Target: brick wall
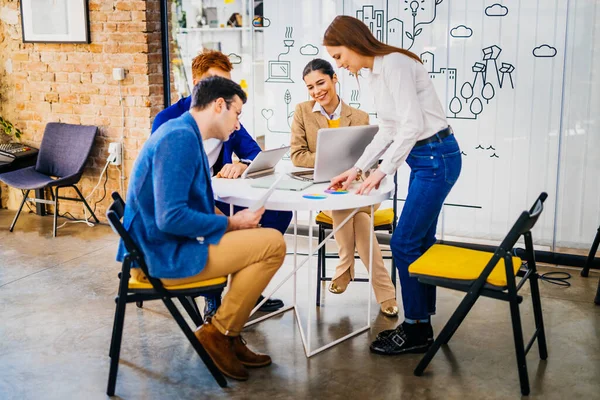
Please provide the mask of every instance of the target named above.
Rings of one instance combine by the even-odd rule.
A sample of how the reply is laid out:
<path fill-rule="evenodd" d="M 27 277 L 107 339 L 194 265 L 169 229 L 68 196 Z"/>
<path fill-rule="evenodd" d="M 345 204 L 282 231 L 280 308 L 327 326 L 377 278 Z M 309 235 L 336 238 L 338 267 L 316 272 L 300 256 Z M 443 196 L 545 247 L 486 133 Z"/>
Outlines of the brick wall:
<path fill-rule="evenodd" d="M 123 134 L 125 158 L 123 166 L 126 178 L 139 151 L 149 134 L 152 119 L 163 107 L 160 31 L 160 6 L 158 0 L 89 0 L 90 12 L 91 44 L 40 44 L 22 43 L 19 0 L 0 0 L 0 114 L 11 121 L 24 132 L 21 142 L 39 147 L 46 123 L 51 122 L 95 125 L 101 128 L 79 186 L 84 196 L 88 196 L 95 185 L 106 162 L 109 142 L 120 141 Z M 111 165 L 108 170 L 107 198 L 97 205 L 97 215 L 103 219 L 111 192 L 119 189 L 119 171 Z M 123 67 L 128 72 L 121 86 L 125 119 L 123 123 L 118 83 L 111 78 L 113 67 Z M 71 202 L 62 202 L 60 212 L 68 211 L 77 217 L 83 216 L 81 205 Z M 15 208 L 14 201 L 8 201 L 6 186 L 2 186 L 3 207 Z M 92 205 L 103 195 L 102 185 L 91 197 Z M 65 191 L 65 195 L 74 195 Z"/>

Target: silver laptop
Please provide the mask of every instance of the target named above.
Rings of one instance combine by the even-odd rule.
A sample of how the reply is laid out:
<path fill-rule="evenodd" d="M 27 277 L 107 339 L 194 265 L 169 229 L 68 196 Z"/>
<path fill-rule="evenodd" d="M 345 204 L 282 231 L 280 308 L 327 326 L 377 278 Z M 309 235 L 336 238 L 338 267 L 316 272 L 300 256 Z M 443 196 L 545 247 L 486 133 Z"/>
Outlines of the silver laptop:
<path fill-rule="evenodd" d="M 357 126 L 334 128 L 323 128 L 318 130 L 317 137 L 317 149 L 315 161 L 315 168 L 311 171 L 300 171 L 291 173 L 292 177 L 303 180 L 312 181 L 315 183 L 328 182 L 334 177 L 351 168 L 358 160 L 363 153 L 365 149 L 371 142 L 378 131 L 379 125 L 365 125 L 363 126 Z"/>
<path fill-rule="evenodd" d="M 289 150 L 291 146 L 284 146 L 284 147 L 261 151 L 250 164 L 241 176 L 242 179 L 249 178 L 255 178 L 273 174 L 276 165 Z"/>

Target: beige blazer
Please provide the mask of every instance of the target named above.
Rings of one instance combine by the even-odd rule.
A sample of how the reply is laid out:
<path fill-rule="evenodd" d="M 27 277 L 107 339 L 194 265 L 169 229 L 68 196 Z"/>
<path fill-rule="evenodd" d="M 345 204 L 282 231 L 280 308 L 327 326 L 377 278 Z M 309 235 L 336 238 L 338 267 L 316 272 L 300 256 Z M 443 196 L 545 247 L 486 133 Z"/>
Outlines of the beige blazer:
<path fill-rule="evenodd" d="M 327 118 L 319 112 L 312 112 L 315 102 L 316 101 L 312 100 L 298 104 L 295 109 L 293 121 L 291 128 L 291 159 L 294 165 L 300 167 L 314 168 L 316 152 L 317 131 L 321 128 L 328 128 Z M 340 121 L 340 127 L 364 125 L 369 125 L 369 115 L 365 112 L 349 106 L 342 101 Z"/>

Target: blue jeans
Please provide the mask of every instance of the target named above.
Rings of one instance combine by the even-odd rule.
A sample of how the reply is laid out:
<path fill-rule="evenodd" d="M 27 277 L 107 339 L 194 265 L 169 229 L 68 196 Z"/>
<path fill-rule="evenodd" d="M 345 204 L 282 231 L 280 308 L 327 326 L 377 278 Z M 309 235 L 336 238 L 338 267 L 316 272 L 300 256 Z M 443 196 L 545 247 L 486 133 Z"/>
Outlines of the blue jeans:
<path fill-rule="evenodd" d="M 436 304 L 436 287 L 420 283 L 417 279 L 409 276 L 408 267 L 431 247 L 436 241 L 435 235 L 438 218 L 445 199 L 459 176 L 462 164 L 460 149 L 453 134 L 442 140 L 413 148 L 406 160 L 411 169 L 407 197 L 397 226 L 390 243 L 393 255 L 399 274 L 404 312 L 404 317 L 410 319 L 427 319 L 431 315 L 435 314 Z"/>
<path fill-rule="evenodd" d="M 271 228 L 275 229 L 279 231 L 284 235 L 290 223 L 294 213 L 287 211 L 282 211 L 266 210 L 263 215 L 260 221 L 261 227 L 267 228 Z M 224 214 L 228 216 L 230 215 L 230 205 L 226 203 L 218 201 L 215 201 L 215 204 L 220 211 Z M 234 206 L 234 214 L 241 210 L 245 209 L 245 207 Z"/>

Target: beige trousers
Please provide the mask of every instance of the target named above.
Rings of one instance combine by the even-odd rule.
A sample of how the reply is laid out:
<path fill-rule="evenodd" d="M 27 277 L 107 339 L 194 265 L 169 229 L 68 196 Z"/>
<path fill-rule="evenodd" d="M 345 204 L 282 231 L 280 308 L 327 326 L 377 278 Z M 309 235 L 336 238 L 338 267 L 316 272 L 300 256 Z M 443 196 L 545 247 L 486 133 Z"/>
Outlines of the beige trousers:
<path fill-rule="evenodd" d="M 373 266 L 372 285 L 377 302 L 381 304 L 386 300 L 395 299 L 396 295 L 395 288 L 392 283 L 388 272 L 384 264 L 380 247 L 371 226 L 370 215 L 370 206 L 361 208 L 334 236 L 339 248 L 339 255 L 340 261 L 337 267 L 333 280 L 346 273 L 348 269 L 352 279 L 354 276 L 354 268 L 355 262 L 354 253 L 356 248 L 361 260 L 368 270 L 369 266 L 370 236 L 373 235 Z M 352 213 L 353 209 L 345 210 L 322 211 L 327 215 L 332 218 L 334 230 L 339 225 Z M 377 210 L 380 205 L 376 205 L 373 209 Z"/>
<path fill-rule="evenodd" d="M 205 268 L 197 275 L 190 277 L 178 279 L 160 279 L 166 286 L 195 282 L 225 276 L 231 274 L 230 286 L 211 322 L 223 335 L 234 336 L 239 335 L 260 295 L 282 264 L 286 253 L 286 245 L 281 233 L 275 229 L 265 228 L 256 228 L 229 232 L 224 235 L 218 244 L 209 246 L 208 259 Z M 143 274 L 139 268 L 131 269 L 132 277 L 144 279 Z"/>

